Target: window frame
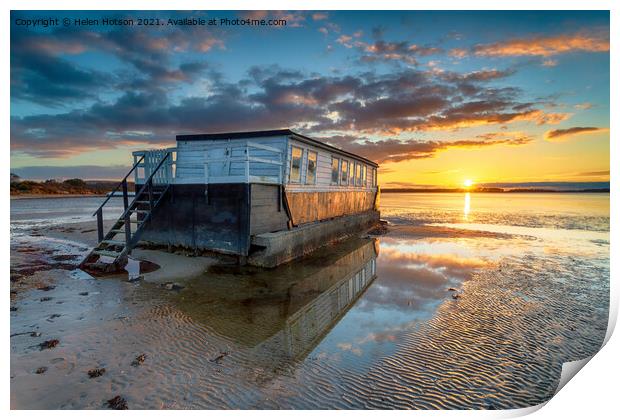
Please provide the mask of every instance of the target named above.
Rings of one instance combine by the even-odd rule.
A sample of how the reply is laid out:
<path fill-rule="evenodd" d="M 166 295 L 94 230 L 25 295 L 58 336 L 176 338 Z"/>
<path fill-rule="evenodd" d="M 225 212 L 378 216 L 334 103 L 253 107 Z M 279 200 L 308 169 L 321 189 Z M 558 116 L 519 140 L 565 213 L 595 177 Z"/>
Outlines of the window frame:
<path fill-rule="evenodd" d="M 306 152 L 306 172 L 305 170 L 306 175 L 304 181 L 305 185 L 316 185 L 317 181 L 318 167 L 318 157 L 319 155 L 317 151 L 309 149 L 307 149 Z M 312 183 L 308 182 L 308 175 L 307 177 L 309 167 L 310 157 L 311 154 L 314 154 L 315 158 L 314 163 L 315 163 L 314 174 L 314 179 Z"/>
<path fill-rule="evenodd" d="M 351 186 L 355 186 L 355 168 L 356 162 L 352 160 L 352 161 L 349 162 L 349 174 L 348 185 Z"/>
<path fill-rule="evenodd" d="M 304 148 L 292 145 L 290 155 L 289 178 L 289 183 L 302 184 L 302 171 L 304 156 Z M 296 180 L 292 179 L 293 168 L 294 156 L 293 154 L 295 149 L 300 150 L 301 154 L 299 158 L 298 179 Z"/>
<path fill-rule="evenodd" d="M 349 175 L 348 174 L 350 162 L 348 160 L 342 159 L 340 161 L 340 168 L 339 185 L 347 186 L 348 184 L 348 179 Z M 346 166 L 346 176 L 344 180 L 342 179 L 345 174 L 343 170 L 343 164 L 347 165 Z"/>
<path fill-rule="evenodd" d="M 356 163 L 356 167 L 355 178 L 356 182 L 355 183 L 356 186 L 361 186 L 361 167 L 362 165 L 358 163 Z"/>
<path fill-rule="evenodd" d="M 332 155 L 331 158 L 331 170 L 330 185 L 338 185 L 340 177 L 340 161 L 341 159 Z M 336 161 L 337 162 L 336 171 L 337 172 L 336 177 L 336 181 L 334 181 L 334 161 Z"/>

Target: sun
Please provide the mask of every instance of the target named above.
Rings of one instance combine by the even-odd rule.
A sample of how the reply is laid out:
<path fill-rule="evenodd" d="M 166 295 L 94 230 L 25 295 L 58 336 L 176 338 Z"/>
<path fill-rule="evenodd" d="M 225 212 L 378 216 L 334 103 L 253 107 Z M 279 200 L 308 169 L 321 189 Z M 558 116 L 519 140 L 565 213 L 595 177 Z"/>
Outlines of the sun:
<path fill-rule="evenodd" d="M 463 183 L 464 187 L 469 188 L 473 186 L 473 181 L 470 179 L 466 179 Z"/>

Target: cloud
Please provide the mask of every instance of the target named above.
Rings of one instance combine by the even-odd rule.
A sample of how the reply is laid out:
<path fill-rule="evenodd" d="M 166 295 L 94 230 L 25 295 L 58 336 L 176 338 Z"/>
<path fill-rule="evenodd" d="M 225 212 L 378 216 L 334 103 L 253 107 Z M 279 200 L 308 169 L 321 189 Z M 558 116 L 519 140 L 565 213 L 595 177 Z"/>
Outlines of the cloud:
<path fill-rule="evenodd" d="M 254 10 L 252 11 L 244 11 L 240 13 L 240 17 L 247 19 L 266 19 L 269 13 L 268 11 L 262 10 Z"/>
<path fill-rule="evenodd" d="M 454 57 L 460 59 L 465 58 L 469 53 L 467 49 L 459 48 L 453 48 L 455 49 L 451 49 L 448 53 L 449 56 Z"/>
<path fill-rule="evenodd" d="M 119 97 L 62 113 L 31 115 L 11 118 L 11 146 L 13 151 L 38 156 L 67 156 L 98 148 L 110 148 L 140 143 L 163 144 L 173 142 L 175 134 L 181 133 L 268 129 L 288 127 L 319 136 L 326 132 L 387 137 L 405 132 L 442 130 L 525 121 L 541 124 L 553 124 L 568 118 L 569 114 L 549 113 L 532 103 L 515 101 L 520 92 L 511 87 L 497 88 L 484 87 L 484 83 L 504 77 L 511 71 L 499 70 L 481 70 L 459 75 L 454 73 L 440 75 L 411 69 L 382 75 L 369 72 L 356 75 L 338 76 L 307 75 L 302 72 L 273 66 L 249 68 L 248 78 L 232 83 L 202 63 L 185 63 L 178 68 L 185 77 L 178 77 L 177 83 L 191 83 L 198 73 L 208 85 L 208 94 L 177 98 L 159 85 L 142 84 Z M 417 153 L 390 154 L 389 159 L 419 158 L 441 149 L 441 142 L 435 144 L 418 144 Z M 470 139 L 469 143 L 461 143 L 461 147 L 486 146 L 477 139 Z M 403 147 L 389 142 L 386 146 Z"/>
<path fill-rule="evenodd" d="M 573 136 L 581 134 L 591 133 L 603 131 L 608 130 L 606 129 L 595 127 L 572 127 L 567 129 L 557 129 L 549 131 L 545 133 L 545 139 L 552 141 L 562 141 Z"/>
<path fill-rule="evenodd" d="M 327 13 L 319 12 L 312 14 L 312 18 L 314 21 L 318 21 L 327 19 L 329 16 Z"/>
<path fill-rule="evenodd" d="M 514 122 L 530 122 L 534 124 L 556 124 L 569 118 L 571 114 L 545 110 L 544 104 L 520 101 L 521 91 L 511 86 L 498 86 L 516 70 L 485 68 L 463 73 L 403 68 L 386 73 L 365 70 L 358 73 L 324 75 L 276 66 L 252 66 L 240 80 L 228 80 L 207 57 L 215 50 L 225 49 L 226 34 L 215 30 L 207 33 L 195 28 L 172 29 L 165 32 L 116 29 L 104 32 L 56 29 L 44 33 L 11 31 L 11 99 L 59 107 L 63 109 L 11 117 L 11 148 L 13 152 L 40 157 L 72 156 L 90 150 L 141 144 L 171 144 L 178 133 L 268 129 L 288 127 L 316 136 L 352 135 L 386 142 L 393 150 L 404 146 L 392 142 L 394 137 L 403 133 L 454 130 L 476 126 L 507 125 Z M 361 31 L 339 37 L 341 43 L 349 45 L 371 59 L 406 61 L 439 53 L 438 48 L 403 42 L 383 42 L 381 30 L 375 30 L 373 42 L 363 42 Z M 446 140 L 437 140 L 434 145 L 412 140 L 411 153 L 378 154 L 378 158 L 399 160 L 433 155 Z M 87 52 L 107 61 L 112 56 L 120 66 L 85 67 L 76 58 Z M 465 138 L 463 143 L 446 147 L 484 147 L 491 141 L 477 138 Z M 293 13 L 297 22 L 303 22 L 307 14 Z M 285 16 L 290 12 L 269 12 L 269 16 Z"/>
<path fill-rule="evenodd" d="M 25 54 L 21 52 L 11 53 L 11 92 L 12 98 L 28 101 L 47 106 L 60 106 L 67 100 L 78 101 L 96 98 L 96 92 L 101 91 L 101 87 L 113 79 L 110 75 L 97 71 L 82 68 L 69 62 L 64 59 L 52 57 L 48 55 Z"/>
<path fill-rule="evenodd" d="M 206 53 L 212 50 L 225 48 L 222 32 L 217 29 L 206 34 L 195 28 L 167 29 L 165 37 L 158 31 L 136 31 L 123 28 L 102 32 L 92 30 L 59 28 L 46 32 L 27 31 L 14 28 L 11 32 L 11 98 L 49 106 L 65 106 L 96 100 L 101 95 L 126 90 L 166 88 L 179 82 L 190 83 L 212 70 L 203 60 L 181 61 L 173 58 L 174 54 L 190 50 L 199 53 Z M 81 60 L 82 65 L 77 64 L 75 58 L 86 52 L 104 54 L 99 60 L 109 60 L 112 55 L 122 64 L 122 68 L 114 71 L 103 72 L 103 66 L 89 64 L 92 60 Z"/>
<path fill-rule="evenodd" d="M 610 170 L 602 170 L 604 171 L 599 171 L 581 172 L 574 175 L 578 176 L 582 176 L 586 177 L 593 176 L 609 176 L 610 174 Z"/>
<path fill-rule="evenodd" d="M 480 56 L 492 56 L 496 57 L 507 56 L 537 56 L 548 57 L 560 54 L 575 52 L 608 52 L 610 47 L 609 33 L 602 33 L 590 34 L 584 33 L 566 34 L 551 36 L 539 36 L 527 38 L 516 38 L 489 44 L 480 44 L 473 47 L 471 52 L 475 55 Z"/>
<path fill-rule="evenodd" d="M 575 109 L 586 110 L 590 109 L 594 106 L 592 104 L 588 102 L 583 102 L 585 103 L 582 103 L 574 105 Z"/>
<path fill-rule="evenodd" d="M 514 69 L 499 70 L 495 69 L 489 70 L 482 70 L 474 71 L 467 73 L 446 72 L 442 72 L 440 76 L 441 77 L 446 80 L 454 82 L 481 82 L 505 78 L 515 73 Z"/>
<path fill-rule="evenodd" d="M 391 139 L 373 141 L 366 139 L 362 140 L 346 136 L 337 136 L 322 139 L 332 144 L 361 155 L 381 163 L 402 161 L 416 159 L 425 159 L 434 157 L 438 152 L 456 148 L 477 148 L 501 145 L 517 146 L 529 144 L 533 141 L 532 137 L 524 134 L 518 133 L 489 133 L 468 139 L 452 140 L 436 140 L 432 141 Z"/>
<path fill-rule="evenodd" d="M 417 64 L 417 57 L 422 57 L 440 54 L 444 51 L 441 48 L 429 46 L 422 46 L 405 41 L 391 42 L 380 40 L 370 43 L 362 41 L 358 39 L 363 35 L 363 31 L 358 31 L 351 35 L 342 35 L 335 40 L 347 48 L 355 48 L 361 53 L 360 61 L 365 62 L 388 61 L 393 61 L 404 62 L 413 65 Z"/>
<path fill-rule="evenodd" d="M 554 67 L 558 65 L 558 61 L 554 59 L 547 59 L 542 61 L 542 66 L 547 67 Z"/>

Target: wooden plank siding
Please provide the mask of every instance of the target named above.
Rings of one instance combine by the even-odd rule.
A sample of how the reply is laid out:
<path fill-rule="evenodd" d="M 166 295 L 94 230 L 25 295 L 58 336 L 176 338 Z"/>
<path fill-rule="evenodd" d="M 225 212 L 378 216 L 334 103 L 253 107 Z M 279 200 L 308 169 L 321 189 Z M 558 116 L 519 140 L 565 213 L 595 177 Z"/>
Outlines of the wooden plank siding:
<path fill-rule="evenodd" d="M 250 228 L 250 234 L 254 235 L 262 233 L 273 232 L 287 229 L 288 217 L 283 205 L 278 206 L 278 200 L 281 198 L 277 190 L 282 187 L 279 185 L 271 185 L 251 184 L 251 191 Z"/>
<path fill-rule="evenodd" d="M 299 225 L 346 215 L 358 213 L 374 209 L 377 192 L 377 187 L 373 185 L 373 167 L 362 161 L 337 153 L 319 148 L 294 139 L 290 139 L 287 154 L 289 161 L 287 162 L 285 194 L 289 205 L 293 225 Z M 341 180 L 341 174 L 339 171 L 339 183 L 332 183 L 332 157 L 339 159 L 339 170 L 342 160 L 350 162 L 352 171 L 356 164 L 366 166 L 366 185 L 349 185 L 350 177 L 347 174 L 347 182 L 343 184 Z M 293 146 L 303 150 L 300 182 L 290 182 L 289 178 L 290 168 L 290 158 Z M 315 183 L 306 183 L 308 156 L 310 151 L 317 152 L 317 174 Z"/>
<path fill-rule="evenodd" d="M 372 210 L 374 206 L 376 191 L 302 191 L 292 192 L 286 189 L 285 193 L 291 213 L 292 222 L 295 226 L 316 221 Z"/>
<path fill-rule="evenodd" d="M 203 140 L 177 141 L 176 183 L 181 184 L 204 183 L 206 179 L 204 169 L 207 149 L 220 146 L 231 146 L 240 145 L 248 141 L 243 139 L 237 139 L 233 140 Z M 254 176 L 276 176 L 279 170 L 276 166 L 259 162 L 250 162 L 250 174 Z M 268 137 L 264 138 L 251 139 L 252 142 L 280 149 L 284 155 L 286 148 L 287 137 Z M 243 162 L 231 162 L 230 176 L 243 176 L 245 172 L 245 167 Z M 252 156 L 271 160 L 275 158 L 276 154 L 270 151 L 253 149 L 251 153 Z M 236 149 L 232 157 L 244 157 L 243 153 Z M 286 156 L 282 155 L 282 160 L 286 159 Z"/>

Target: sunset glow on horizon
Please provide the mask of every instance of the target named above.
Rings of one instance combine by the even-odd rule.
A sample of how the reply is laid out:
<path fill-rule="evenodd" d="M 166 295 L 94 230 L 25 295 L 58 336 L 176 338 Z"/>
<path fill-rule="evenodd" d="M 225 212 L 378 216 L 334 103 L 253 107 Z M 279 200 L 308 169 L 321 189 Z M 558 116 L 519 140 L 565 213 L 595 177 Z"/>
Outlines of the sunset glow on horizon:
<path fill-rule="evenodd" d="M 609 13 L 605 11 L 495 12 L 370 12 L 340 11 L 318 12 L 148 12 L 155 17 L 241 17 L 286 19 L 286 27 L 162 27 L 156 31 L 125 27 L 82 27 L 30 29 L 15 25 L 16 18 L 67 14 L 63 12 L 35 12 L 15 11 L 11 13 L 11 171 L 26 177 L 77 177 L 95 179 L 121 178 L 130 166 L 132 150 L 174 146 L 176 134 L 229 132 L 288 128 L 379 162 L 379 182 L 384 188 L 438 186 L 466 188 L 492 183 L 561 182 L 609 182 L 610 159 L 609 104 Z M 137 17 L 138 12 L 70 12 L 80 17 L 116 16 Z"/>

